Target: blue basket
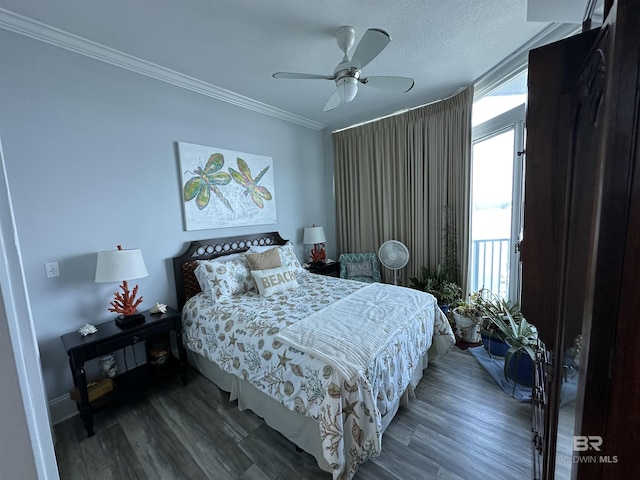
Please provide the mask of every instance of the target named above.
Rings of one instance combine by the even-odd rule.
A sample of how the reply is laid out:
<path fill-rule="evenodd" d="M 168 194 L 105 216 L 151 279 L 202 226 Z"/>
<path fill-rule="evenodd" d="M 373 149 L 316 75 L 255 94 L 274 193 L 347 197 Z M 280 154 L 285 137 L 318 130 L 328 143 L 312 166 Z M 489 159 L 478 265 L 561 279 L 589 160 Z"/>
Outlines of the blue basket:
<path fill-rule="evenodd" d="M 507 376 L 518 384 L 523 386 L 532 387 L 534 383 L 534 365 L 530 355 L 523 351 L 518 351 L 512 356 L 507 367 Z"/>
<path fill-rule="evenodd" d="M 482 329 L 481 332 L 482 341 L 485 349 L 492 355 L 502 357 L 504 357 L 509 348 L 509 345 L 501 339 L 501 338 L 498 334 Z"/>

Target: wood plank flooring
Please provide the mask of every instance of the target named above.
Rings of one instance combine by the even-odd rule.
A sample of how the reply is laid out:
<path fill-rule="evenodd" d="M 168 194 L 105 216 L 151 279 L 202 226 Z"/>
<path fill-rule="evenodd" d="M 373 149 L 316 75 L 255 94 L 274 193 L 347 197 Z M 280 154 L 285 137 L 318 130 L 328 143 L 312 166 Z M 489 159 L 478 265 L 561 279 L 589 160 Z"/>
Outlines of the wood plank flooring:
<path fill-rule="evenodd" d="M 292 443 L 269 427 L 251 411 L 239 411 L 236 402 L 229 402 L 228 395 L 192 369 L 188 386 L 184 386 L 178 381 L 150 389 L 148 394 L 126 406 L 98 411 L 95 416 L 96 435 L 87 439 L 80 418 L 74 417 L 55 426 L 57 459 L 61 480 L 110 479 L 213 479 L 217 480 L 330 479 L 331 475 L 319 469 L 312 455 L 297 451 Z M 520 403 L 503 392 L 469 353 L 455 348 L 446 357 L 432 362 L 419 385 L 409 406 L 401 408 L 383 438 L 383 453 L 360 466 L 354 480 L 449 480 L 494 478 L 503 480 L 530 479 L 532 474 L 530 404 Z"/>

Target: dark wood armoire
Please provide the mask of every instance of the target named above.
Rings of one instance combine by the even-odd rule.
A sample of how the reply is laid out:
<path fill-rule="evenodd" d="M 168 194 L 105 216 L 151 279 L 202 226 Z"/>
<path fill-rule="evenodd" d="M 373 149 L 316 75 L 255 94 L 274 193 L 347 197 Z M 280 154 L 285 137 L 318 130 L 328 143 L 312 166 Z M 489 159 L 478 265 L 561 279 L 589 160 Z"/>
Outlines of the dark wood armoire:
<path fill-rule="evenodd" d="M 600 28 L 530 51 L 529 64 L 523 239 L 521 245 L 522 279 L 521 307 L 525 318 L 536 326 L 547 353 L 539 364 L 541 374 L 534 395 L 534 478 L 615 479 L 640 478 L 640 456 L 636 450 L 640 436 L 640 16 L 640 7 L 635 0 L 618 0 L 605 3 L 605 20 Z"/>

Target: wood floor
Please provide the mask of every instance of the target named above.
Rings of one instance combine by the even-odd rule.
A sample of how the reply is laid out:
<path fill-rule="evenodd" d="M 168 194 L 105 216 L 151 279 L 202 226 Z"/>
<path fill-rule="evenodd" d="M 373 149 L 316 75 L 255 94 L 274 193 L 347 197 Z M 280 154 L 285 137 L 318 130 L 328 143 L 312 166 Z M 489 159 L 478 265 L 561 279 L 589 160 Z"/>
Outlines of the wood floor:
<path fill-rule="evenodd" d="M 295 479 L 330 479 L 331 475 L 319 469 L 311 455 L 297 451 L 292 443 L 270 428 L 251 411 L 238 411 L 236 402 L 229 402 L 227 394 L 192 370 L 188 386 L 175 381 L 164 387 L 154 387 L 144 396 L 127 406 L 103 410 L 95 414 L 96 435 L 87 439 L 80 418 L 74 417 L 55 426 L 57 457 L 61 480 L 110 479 L 190 479 L 240 480 Z M 432 362 L 416 390 L 416 397 L 407 408 L 402 407 L 384 435 L 382 454 L 362 465 L 355 476 L 355 480 L 387 480 L 428 479 L 447 480 L 495 478 L 503 480 L 530 479 L 532 470 L 530 404 L 519 403 L 501 390 L 470 354 L 455 347 L 446 357 Z"/>

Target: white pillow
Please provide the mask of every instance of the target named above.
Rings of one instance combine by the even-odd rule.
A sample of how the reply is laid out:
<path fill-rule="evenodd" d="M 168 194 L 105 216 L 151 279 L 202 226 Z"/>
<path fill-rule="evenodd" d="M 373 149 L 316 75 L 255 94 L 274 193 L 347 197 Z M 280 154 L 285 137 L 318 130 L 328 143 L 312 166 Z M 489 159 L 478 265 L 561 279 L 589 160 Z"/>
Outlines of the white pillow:
<path fill-rule="evenodd" d="M 215 261 L 219 262 L 233 260 L 240 257 L 244 257 L 244 253 L 235 253 L 227 256 L 209 260 L 198 260 L 196 268 L 194 270 L 194 275 L 195 275 L 199 285 L 202 292 L 208 291 L 209 289 L 208 276 L 207 278 L 206 272 L 198 271 L 197 269 L 201 264 L 209 262 L 210 263 Z"/>
<path fill-rule="evenodd" d="M 296 274 L 294 269 L 282 266 L 275 268 L 263 270 L 254 270 L 250 272 L 254 279 L 260 295 L 266 297 L 268 297 L 276 293 L 299 287 L 296 278 Z"/>
<path fill-rule="evenodd" d="M 281 260 L 282 267 L 289 267 L 293 269 L 298 273 L 304 273 L 305 271 L 301 265 L 295 253 L 294 247 L 291 242 L 288 242 L 284 245 L 278 247 L 279 252 Z"/>
<path fill-rule="evenodd" d="M 301 265 L 295 253 L 293 244 L 287 240 L 286 244 L 277 247 L 281 262 L 281 266 L 286 269 L 292 268 L 297 273 L 304 273 L 306 272 Z M 247 251 L 250 253 L 261 253 L 274 247 L 271 245 L 269 246 L 253 246 Z"/>
<path fill-rule="evenodd" d="M 243 254 L 230 260 L 226 259 L 225 260 L 219 259 L 200 261 L 194 272 L 195 275 L 201 287 L 202 291 L 209 292 L 214 299 L 231 296 L 243 293 L 254 289 L 254 285 L 247 262 Z"/>

